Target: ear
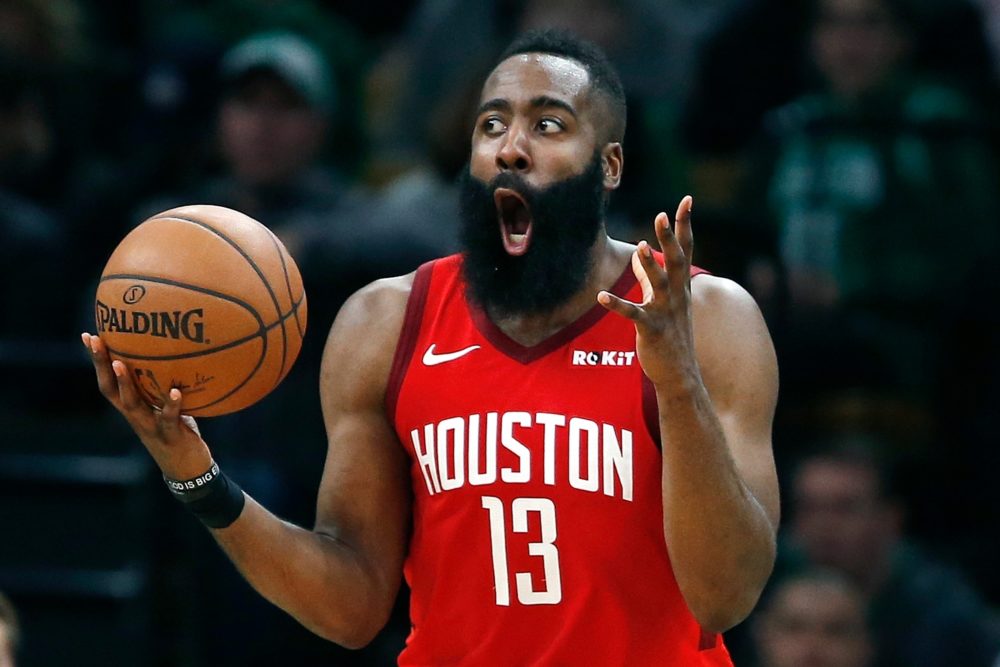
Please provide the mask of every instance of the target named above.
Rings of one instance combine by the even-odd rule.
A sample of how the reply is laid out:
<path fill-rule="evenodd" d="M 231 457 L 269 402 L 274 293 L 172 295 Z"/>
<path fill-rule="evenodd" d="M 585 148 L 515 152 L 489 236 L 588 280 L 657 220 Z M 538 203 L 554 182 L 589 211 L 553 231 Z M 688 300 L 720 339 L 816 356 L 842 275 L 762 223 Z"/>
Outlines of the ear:
<path fill-rule="evenodd" d="M 604 174 L 603 182 L 605 190 L 613 190 L 619 188 L 623 167 L 623 154 L 621 144 L 616 142 L 605 144 L 602 149 L 601 154 L 603 174 Z"/>

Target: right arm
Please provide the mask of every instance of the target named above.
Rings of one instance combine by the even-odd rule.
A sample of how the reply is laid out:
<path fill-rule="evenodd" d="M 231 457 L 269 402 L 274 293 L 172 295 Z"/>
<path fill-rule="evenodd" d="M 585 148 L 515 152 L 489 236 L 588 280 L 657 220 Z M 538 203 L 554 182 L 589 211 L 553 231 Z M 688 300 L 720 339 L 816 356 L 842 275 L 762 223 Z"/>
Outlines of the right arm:
<path fill-rule="evenodd" d="M 400 585 L 409 529 L 411 496 L 406 456 L 384 411 L 384 397 L 394 350 L 401 327 L 412 277 L 378 281 L 354 295 L 344 304 L 330 332 L 322 362 L 320 388 L 329 445 L 317 505 L 317 520 L 312 532 L 281 520 L 248 497 L 242 515 L 228 527 L 211 531 L 225 552 L 257 591 L 320 636 L 353 649 L 367 644 L 387 622 Z M 113 366 L 100 339 L 84 334 L 84 341 L 91 350 L 102 393 L 123 413 L 165 475 L 173 479 L 188 479 L 201 474 L 210 467 L 211 455 L 206 444 L 179 414 L 180 394 L 175 389 L 163 411 L 157 414 L 142 401 L 123 363 L 116 361 Z"/>

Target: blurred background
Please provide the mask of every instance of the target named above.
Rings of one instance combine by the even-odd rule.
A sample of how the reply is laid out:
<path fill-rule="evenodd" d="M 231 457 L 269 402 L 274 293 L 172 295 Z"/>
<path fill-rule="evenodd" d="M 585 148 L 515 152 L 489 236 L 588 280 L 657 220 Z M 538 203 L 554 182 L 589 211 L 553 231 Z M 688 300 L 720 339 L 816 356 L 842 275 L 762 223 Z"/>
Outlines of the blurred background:
<path fill-rule="evenodd" d="M 465 164 L 478 88 L 503 46 L 524 28 L 567 27 L 602 46 L 618 67 L 630 98 L 625 177 L 608 213 L 611 232 L 630 241 L 648 236 L 654 214 L 693 193 L 699 265 L 747 286 L 761 305 L 776 343 L 783 382 L 774 439 L 783 492 L 782 546 L 777 571 L 756 613 L 726 637 L 738 665 L 765 667 L 1000 666 L 1000 483 L 1000 379 L 1000 285 L 993 265 L 1000 256 L 1000 1 L 984 0 L 143 0 L 121 4 L 82 0 L 0 0 L 0 593 L 0 665 L 391 665 L 408 631 L 405 590 L 392 621 L 371 647 L 352 653 L 318 639 L 257 596 L 236 574 L 202 527 L 171 498 L 139 444 L 99 395 L 78 332 L 93 329 L 92 300 L 103 265 L 120 238 L 150 214 L 183 203 L 213 203 L 237 208 L 273 228 L 301 265 L 311 320 L 302 355 L 285 382 L 266 401 L 235 415 L 201 421 L 219 463 L 252 495 L 285 519 L 311 526 L 325 446 L 317 389 L 319 358 L 326 332 L 345 296 L 373 279 L 412 271 L 422 261 L 456 250 L 455 176 Z"/>

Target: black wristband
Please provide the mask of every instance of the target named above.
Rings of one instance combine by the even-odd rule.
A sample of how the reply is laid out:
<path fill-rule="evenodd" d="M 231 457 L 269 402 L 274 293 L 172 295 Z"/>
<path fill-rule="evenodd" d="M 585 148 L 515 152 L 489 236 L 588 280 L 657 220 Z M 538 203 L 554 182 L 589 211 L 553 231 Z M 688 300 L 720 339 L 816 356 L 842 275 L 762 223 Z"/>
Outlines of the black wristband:
<path fill-rule="evenodd" d="M 241 488 L 220 470 L 214 460 L 212 466 L 206 473 L 190 480 L 182 481 L 172 480 L 164 476 L 165 481 L 172 494 L 204 524 L 210 528 L 224 528 L 232 524 L 240 515 L 245 505 L 245 497 Z"/>
<path fill-rule="evenodd" d="M 213 459 L 210 469 L 205 473 L 197 477 L 188 480 L 180 481 L 174 480 L 164 475 L 163 478 L 168 488 L 175 497 L 183 502 L 189 502 L 200 498 L 207 494 L 210 490 L 208 485 L 220 475 L 220 469 L 217 463 Z"/>

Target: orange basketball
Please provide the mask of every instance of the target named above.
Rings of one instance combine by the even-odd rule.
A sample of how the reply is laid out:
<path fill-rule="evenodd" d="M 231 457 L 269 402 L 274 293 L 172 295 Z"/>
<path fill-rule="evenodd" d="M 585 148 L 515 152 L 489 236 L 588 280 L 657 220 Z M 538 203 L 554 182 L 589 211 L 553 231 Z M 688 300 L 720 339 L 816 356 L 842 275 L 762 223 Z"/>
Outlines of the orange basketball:
<path fill-rule="evenodd" d="M 254 404 L 274 389 L 288 373 L 301 348 L 308 308 L 299 269 L 279 239 L 262 224 L 242 213 L 220 206 L 192 205 L 161 212 L 140 224 L 121 241 L 106 264 L 97 291 L 95 307 L 98 333 L 112 356 L 125 362 L 149 404 L 162 407 L 166 394 L 175 386 L 183 392 L 182 413 L 196 416 L 214 416 L 233 412 Z"/>

